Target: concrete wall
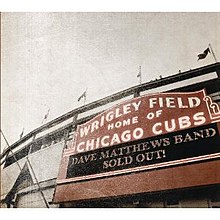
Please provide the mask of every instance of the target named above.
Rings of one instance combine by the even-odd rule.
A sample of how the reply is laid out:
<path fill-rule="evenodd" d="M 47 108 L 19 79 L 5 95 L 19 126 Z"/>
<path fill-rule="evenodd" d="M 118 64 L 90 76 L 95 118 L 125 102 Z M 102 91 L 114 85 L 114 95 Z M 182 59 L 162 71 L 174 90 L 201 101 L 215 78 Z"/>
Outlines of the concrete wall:
<path fill-rule="evenodd" d="M 33 180 L 34 184 L 36 184 L 36 180 L 34 174 L 35 173 L 38 182 L 45 182 L 52 179 L 56 179 L 57 177 L 61 159 L 62 153 L 64 146 L 64 141 L 57 143 L 46 148 L 40 150 L 32 154 L 28 157 L 34 172 L 33 174 L 32 170 L 28 164 L 29 171 Z M 5 197 L 10 191 L 14 185 L 21 171 L 20 170 L 16 162 L 1 171 L 1 199 L 4 199 Z M 35 195 L 36 196 L 36 200 L 39 200 L 38 195 L 40 193 L 34 193 L 36 194 L 31 194 L 24 197 L 21 203 L 21 204 L 25 204 L 24 200 L 26 199 L 26 205 L 28 202 L 28 198 L 29 198 L 31 202 Z M 27 161 L 26 157 L 18 161 L 18 162 L 22 169 Z M 19 201 L 18 205 L 18 207 L 20 203 Z M 44 207 L 43 205 L 40 207 Z"/>
<path fill-rule="evenodd" d="M 16 203 L 16 207 L 23 208 L 46 208 L 46 206 L 42 196 L 40 192 L 38 191 L 36 192 L 30 192 L 26 194 L 21 194 L 17 196 Z M 47 189 L 43 190 L 43 193 L 48 203 L 52 202 L 53 195 L 54 191 L 54 188 L 49 188 L 51 189 Z M 58 207 L 58 205 L 50 204 L 49 206 L 50 208 L 54 208 Z"/>

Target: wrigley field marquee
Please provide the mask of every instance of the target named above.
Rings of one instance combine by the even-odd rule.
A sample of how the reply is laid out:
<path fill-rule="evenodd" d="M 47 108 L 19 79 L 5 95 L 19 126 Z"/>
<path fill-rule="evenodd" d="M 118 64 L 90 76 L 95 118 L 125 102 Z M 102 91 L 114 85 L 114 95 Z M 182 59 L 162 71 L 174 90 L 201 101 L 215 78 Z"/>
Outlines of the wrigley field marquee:
<path fill-rule="evenodd" d="M 137 172 L 150 169 L 202 160 L 219 157 L 220 156 L 219 141 L 220 143 L 218 127 L 215 123 L 220 121 L 220 113 L 219 106 L 215 103 L 213 103 L 210 97 L 206 95 L 205 90 L 186 93 L 160 93 L 142 96 L 129 100 L 114 106 L 103 112 L 84 124 L 78 126 L 73 139 L 67 143 L 67 147 L 64 151 L 58 178 L 58 183 L 79 181 L 107 176 Z"/>

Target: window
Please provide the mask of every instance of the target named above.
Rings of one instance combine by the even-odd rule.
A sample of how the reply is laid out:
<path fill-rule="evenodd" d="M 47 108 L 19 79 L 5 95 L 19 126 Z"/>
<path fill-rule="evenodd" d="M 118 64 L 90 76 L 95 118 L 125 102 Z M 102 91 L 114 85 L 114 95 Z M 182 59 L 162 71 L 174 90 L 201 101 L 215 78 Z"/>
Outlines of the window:
<path fill-rule="evenodd" d="M 30 153 L 33 153 L 40 150 L 42 145 L 42 142 L 36 142 L 32 144 Z"/>
<path fill-rule="evenodd" d="M 214 208 L 220 208 L 220 198 L 214 198 L 216 199 L 212 199 L 211 202 L 211 207 Z"/>
<path fill-rule="evenodd" d="M 166 207 L 170 208 L 174 208 L 181 207 L 179 201 L 176 199 L 170 199 L 166 201 L 165 206 Z"/>
<path fill-rule="evenodd" d="M 25 147 L 24 148 L 14 154 L 14 155 L 15 156 L 11 155 L 7 158 L 5 163 L 4 168 L 16 162 L 16 160 L 18 161 L 23 158 L 27 156 L 29 152 L 30 148 L 30 145 L 29 145 Z"/>

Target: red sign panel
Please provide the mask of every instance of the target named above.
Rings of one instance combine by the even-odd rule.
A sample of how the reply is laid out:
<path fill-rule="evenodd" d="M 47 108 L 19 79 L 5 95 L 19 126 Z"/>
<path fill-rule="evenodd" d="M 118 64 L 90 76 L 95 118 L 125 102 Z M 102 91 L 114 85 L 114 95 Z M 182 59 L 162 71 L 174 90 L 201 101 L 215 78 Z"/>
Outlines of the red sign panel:
<path fill-rule="evenodd" d="M 206 96 L 204 89 L 200 91 L 187 93 L 160 93 L 142 96 L 124 102 L 114 106 L 94 118 L 86 123 L 78 126 L 73 140 L 68 145 L 67 154 L 77 154 L 97 149 L 134 141 L 168 133 L 186 129 L 216 122 L 220 120 L 220 112 L 219 107 L 216 103 L 212 103 L 211 97 Z"/>
<path fill-rule="evenodd" d="M 196 128 L 220 121 L 220 110 L 218 104 L 212 102 L 211 98 L 207 96 L 204 90 L 186 93 L 160 93 L 142 96 L 123 102 L 108 109 L 91 120 L 84 124 L 78 126 L 73 139 L 67 145 L 69 146 L 64 151 L 58 178 L 57 183 L 63 183 L 102 177 L 110 174 L 113 175 L 154 168 L 155 164 L 148 164 L 148 160 L 140 170 L 140 164 L 141 156 L 129 154 L 133 152 L 124 152 L 123 149 L 129 150 L 134 147 L 136 152 L 145 143 L 140 143 L 137 147 L 133 146 L 123 147 L 119 149 L 115 149 L 118 145 L 136 143 L 150 138 L 152 143 L 159 141 L 154 139 L 158 136 L 163 136 L 164 146 L 179 144 L 178 138 L 183 136 L 179 134 L 174 137 L 169 137 L 169 133 L 175 134 L 182 131 L 187 136 L 187 140 L 191 142 L 191 132 L 194 136 L 193 128 Z M 166 166 L 174 164 L 173 160 L 177 163 L 181 163 L 181 151 L 178 158 L 174 157 L 171 152 L 166 155 L 162 148 L 154 152 L 148 152 L 149 145 L 144 151 L 149 156 L 154 154 L 155 157 L 161 159 L 160 163 L 155 166 L 157 167 Z M 219 149 L 217 143 L 217 149 L 213 149 L 212 155 L 204 150 L 204 155 L 198 157 L 197 152 L 190 152 L 192 158 L 188 160 L 184 157 L 184 163 L 190 161 L 207 159 L 205 154 L 208 154 L 208 158 L 215 157 L 219 157 Z M 204 136 L 203 132 L 207 132 L 205 136 L 210 137 L 215 136 L 216 132 L 211 135 L 206 127 L 195 132 L 200 136 Z M 120 170 L 114 170 L 113 163 L 115 161 L 125 166 L 120 166 Z M 117 156 L 125 156 L 124 161 L 120 161 L 124 158 L 114 159 Z M 106 161 L 110 152 L 112 161 Z M 192 148 L 188 143 L 188 152 Z M 137 157 L 135 164 L 132 157 Z M 173 144 L 172 142 L 173 138 L 175 139 Z M 195 140 L 199 139 L 198 136 Z"/>

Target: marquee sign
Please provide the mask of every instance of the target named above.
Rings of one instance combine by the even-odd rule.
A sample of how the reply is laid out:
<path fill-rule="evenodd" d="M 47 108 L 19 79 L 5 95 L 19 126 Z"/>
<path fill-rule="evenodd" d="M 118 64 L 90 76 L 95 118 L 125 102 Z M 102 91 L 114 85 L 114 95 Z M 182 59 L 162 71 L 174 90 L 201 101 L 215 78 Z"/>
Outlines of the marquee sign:
<path fill-rule="evenodd" d="M 65 149 L 58 177 L 58 183 L 78 181 L 96 178 L 105 176 L 114 175 L 138 171 L 160 167 L 174 163 L 188 162 L 198 160 L 207 159 L 207 155 L 212 155 L 212 159 L 220 156 L 220 146 L 219 133 L 217 127 L 209 126 L 211 124 L 220 121 L 220 110 L 218 105 L 212 102 L 211 98 L 207 96 L 204 90 L 186 93 L 160 93 L 142 96 L 121 103 L 110 108 L 86 123 L 78 126 L 73 139 L 67 145 L 67 149 Z M 200 146 L 193 150 L 196 142 L 201 142 L 205 147 Z M 176 145 L 183 146 L 177 149 Z M 216 143 L 211 147 L 210 143 Z"/>

